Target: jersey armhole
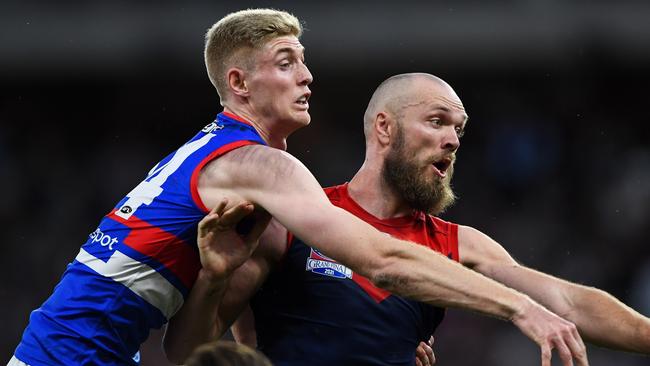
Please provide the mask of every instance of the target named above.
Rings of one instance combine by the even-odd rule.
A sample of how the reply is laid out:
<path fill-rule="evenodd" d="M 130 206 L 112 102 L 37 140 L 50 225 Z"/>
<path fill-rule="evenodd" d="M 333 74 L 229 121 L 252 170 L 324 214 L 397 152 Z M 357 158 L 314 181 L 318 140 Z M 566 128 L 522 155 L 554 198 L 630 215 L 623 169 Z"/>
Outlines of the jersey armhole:
<path fill-rule="evenodd" d="M 281 268 L 285 265 L 287 256 L 293 242 L 294 236 L 291 232 L 287 230 L 286 241 L 285 246 L 285 250 L 279 262 L 279 267 Z"/>
<path fill-rule="evenodd" d="M 205 157 L 196 167 L 192 173 L 190 184 L 191 195 L 194 203 L 202 212 L 207 214 L 210 210 L 205 205 L 200 197 L 198 190 L 198 179 L 201 169 L 208 163 L 226 153 L 243 146 L 259 144 L 258 142 L 249 140 L 240 140 L 222 146 Z"/>
<path fill-rule="evenodd" d="M 460 262 L 458 239 L 458 225 L 450 222 L 449 229 L 449 241 L 448 239 L 449 249 L 453 260 Z"/>

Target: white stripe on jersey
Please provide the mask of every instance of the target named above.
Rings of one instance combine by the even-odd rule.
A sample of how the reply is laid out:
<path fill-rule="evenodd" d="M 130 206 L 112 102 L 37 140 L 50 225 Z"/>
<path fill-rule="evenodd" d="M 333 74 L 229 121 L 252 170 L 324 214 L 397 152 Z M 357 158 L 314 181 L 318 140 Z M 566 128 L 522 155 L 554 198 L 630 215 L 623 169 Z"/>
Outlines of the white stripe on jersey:
<path fill-rule="evenodd" d="M 179 290 L 174 287 L 170 282 L 148 265 L 142 263 L 135 260 L 121 252 L 116 250 L 106 263 L 105 262 L 93 256 L 82 248 L 75 259 L 103 276 L 108 277 L 124 285 L 150 304 L 159 309 L 167 319 L 171 318 L 183 304 L 183 297 Z"/>
<path fill-rule="evenodd" d="M 7 366 L 31 366 L 21 361 L 14 356 L 13 356 L 7 364 Z"/>

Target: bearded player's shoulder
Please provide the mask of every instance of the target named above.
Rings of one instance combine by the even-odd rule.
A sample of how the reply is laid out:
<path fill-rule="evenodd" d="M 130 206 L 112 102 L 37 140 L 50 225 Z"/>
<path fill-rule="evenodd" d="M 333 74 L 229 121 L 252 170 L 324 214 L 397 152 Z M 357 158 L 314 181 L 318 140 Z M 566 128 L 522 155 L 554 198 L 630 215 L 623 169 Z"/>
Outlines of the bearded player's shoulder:
<path fill-rule="evenodd" d="M 426 231 L 426 245 L 435 251 L 439 252 L 446 256 L 450 259 L 458 262 L 460 260 L 458 246 L 458 229 L 459 225 L 429 214 L 421 213 L 419 219 L 425 221 Z"/>

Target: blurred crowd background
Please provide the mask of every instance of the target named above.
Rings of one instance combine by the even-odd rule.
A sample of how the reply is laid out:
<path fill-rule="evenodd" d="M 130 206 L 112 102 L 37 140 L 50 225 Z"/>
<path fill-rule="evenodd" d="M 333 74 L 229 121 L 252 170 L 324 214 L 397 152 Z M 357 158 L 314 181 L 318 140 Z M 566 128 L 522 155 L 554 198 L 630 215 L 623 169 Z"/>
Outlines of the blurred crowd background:
<path fill-rule="evenodd" d="M 292 12 L 304 21 L 307 62 L 314 76 L 311 101 L 312 124 L 289 139 L 289 151 L 304 162 L 324 186 L 348 181 L 363 161 L 362 115 L 373 89 L 387 77 L 397 73 L 418 71 L 432 73 L 449 81 L 463 101 L 471 118 L 458 155 L 454 185 L 460 200 L 442 218 L 478 228 L 504 245 L 521 262 L 536 269 L 610 292 L 645 315 L 650 315 L 650 138 L 648 107 L 650 103 L 650 4 L 646 1 L 560 0 L 436 1 L 244 1 L 230 2 L 204 1 L 71 1 L 40 1 L 4 3 L 0 6 L 0 188 L 0 222 L 1 317 L 0 362 L 10 358 L 32 311 L 48 297 L 63 271 L 104 214 L 139 182 L 158 160 L 182 144 L 220 112 L 217 96 L 204 71 L 202 52 L 204 30 L 227 13 L 249 7 L 274 7 Z M 435 350 L 440 365 L 522 366 L 539 364 L 539 349 L 509 323 L 451 309 L 436 335 Z M 650 359 L 589 346 L 592 365 L 647 365 Z M 156 331 L 142 349 L 143 365 L 165 365 Z"/>

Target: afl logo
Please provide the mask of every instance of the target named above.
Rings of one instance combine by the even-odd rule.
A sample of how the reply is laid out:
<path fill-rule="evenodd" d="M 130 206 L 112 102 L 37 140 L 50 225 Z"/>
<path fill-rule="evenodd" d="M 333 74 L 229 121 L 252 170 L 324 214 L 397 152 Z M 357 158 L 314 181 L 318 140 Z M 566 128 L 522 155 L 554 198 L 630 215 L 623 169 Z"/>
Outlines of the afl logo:
<path fill-rule="evenodd" d="M 120 209 L 120 211 L 121 213 L 128 214 L 132 212 L 133 211 L 131 207 L 126 205 L 124 206 Z"/>
<path fill-rule="evenodd" d="M 306 265 L 306 270 L 316 274 L 342 279 L 351 278 L 353 274 L 351 270 L 343 265 L 324 255 L 312 247 Z"/>

